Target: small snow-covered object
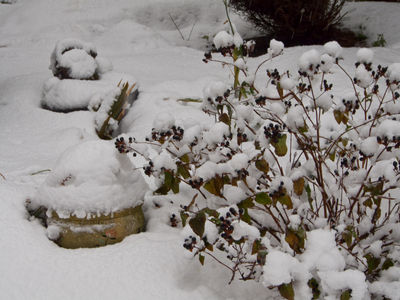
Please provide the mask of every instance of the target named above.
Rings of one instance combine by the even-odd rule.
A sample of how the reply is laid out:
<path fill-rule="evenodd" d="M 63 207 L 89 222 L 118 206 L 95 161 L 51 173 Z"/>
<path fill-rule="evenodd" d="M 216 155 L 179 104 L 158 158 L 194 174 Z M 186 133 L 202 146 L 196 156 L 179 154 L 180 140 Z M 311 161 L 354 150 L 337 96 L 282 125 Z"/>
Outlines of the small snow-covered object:
<path fill-rule="evenodd" d="M 132 84 L 136 83 L 135 87 L 132 91 L 131 95 L 137 98 L 138 94 L 138 85 L 136 79 L 130 75 L 114 72 L 109 72 L 102 75 L 100 80 L 83 80 L 65 79 L 61 80 L 56 77 L 49 78 L 43 85 L 41 105 L 43 108 L 58 112 L 67 112 L 79 110 L 87 110 L 89 106 L 97 100 L 95 99 L 103 99 L 105 98 L 116 89 L 119 82 L 127 82 L 132 85 Z"/>
<path fill-rule="evenodd" d="M 357 58 L 358 62 L 368 64 L 372 63 L 373 58 L 374 54 L 372 50 L 367 48 L 362 48 L 357 51 Z"/>
<path fill-rule="evenodd" d="M 241 70 L 246 70 L 246 64 L 244 60 L 242 59 L 244 58 L 240 58 L 236 60 L 234 64 L 235 66 Z"/>
<path fill-rule="evenodd" d="M 230 34 L 225 31 L 221 31 L 214 37 L 213 42 L 216 48 L 216 49 L 227 48 L 232 47 L 230 46 L 234 45 L 234 37 Z"/>
<path fill-rule="evenodd" d="M 355 77 L 354 79 L 356 84 L 359 86 L 363 88 L 367 88 L 372 82 L 372 77 L 363 64 L 362 64 L 358 66 L 355 73 Z"/>
<path fill-rule="evenodd" d="M 364 155 L 368 157 L 372 156 L 377 153 L 378 153 L 379 145 L 377 141 L 376 137 L 368 137 L 362 141 L 360 146 L 360 150 Z"/>
<path fill-rule="evenodd" d="M 320 64 L 321 69 L 324 73 L 328 73 L 332 67 L 334 62 L 334 58 L 331 56 L 327 54 L 323 54 L 321 57 L 321 66 Z"/>
<path fill-rule="evenodd" d="M 376 126 L 375 132 L 376 136 L 379 136 L 383 141 L 385 138 L 389 140 L 393 140 L 394 136 L 396 138 L 400 136 L 400 128 L 398 125 L 398 121 L 389 119 L 386 119 L 380 124 Z"/>
<path fill-rule="evenodd" d="M 296 83 L 293 79 L 286 77 L 285 77 L 280 80 L 280 84 L 282 88 L 282 89 L 287 90 L 291 90 L 295 88 L 296 84 Z"/>
<path fill-rule="evenodd" d="M 316 50 L 312 49 L 302 54 L 299 60 L 299 66 L 301 71 L 308 74 L 309 75 L 313 75 L 319 65 L 320 65 L 321 57 L 320 53 Z"/>
<path fill-rule="evenodd" d="M 400 81 L 400 63 L 394 63 L 390 65 L 387 72 L 388 77 L 390 81 L 391 82 L 395 82 L 399 83 Z"/>
<path fill-rule="evenodd" d="M 237 31 L 234 33 L 233 40 L 235 47 L 240 48 L 243 44 L 243 40 L 240 34 Z"/>
<path fill-rule="evenodd" d="M 326 53 L 327 54 L 334 58 L 340 58 L 340 57 L 342 53 L 343 49 L 339 44 L 339 43 L 335 41 L 331 41 L 324 44 L 324 49 Z"/>
<path fill-rule="evenodd" d="M 47 208 L 49 216 L 53 210 L 61 218 L 67 218 L 74 216 L 81 218 L 101 214 L 105 215 L 141 205 L 145 194 L 148 189 L 140 171 L 136 170 L 127 156 L 119 153 L 111 141 L 95 140 L 81 143 L 66 150 L 61 156 L 51 172 L 32 200 L 32 205 L 42 206 Z"/>
<path fill-rule="evenodd" d="M 325 93 L 325 94 L 320 95 L 316 100 L 315 102 L 316 106 L 320 108 L 324 111 L 326 112 L 327 111 L 332 107 L 333 103 L 333 99 L 332 95 L 329 95 Z"/>
<path fill-rule="evenodd" d="M 284 43 L 276 40 L 274 39 L 273 38 L 270 42 L 269 49 L 268 47 L 268 52 L 272 58 L 278 55 L 283 51 L 284 47 Z"/>
<path fill-rule="evenodd" d="M 167 130 L 171 128 L 175 125 L 175 119 L 173 115 L 167 112 L 160 112 L 156 117 L 153 122 L 153 128 L 156 130 L 162 131 L 163 130 Z"/>
<path fill-rule="evenodd" d="M 67 39 L 58 41 L 52 53 L 50 60 L 50 68 L 55 76 L 61 79 L 73 79 L 96 80 L 100 77 L 97 71 L 98 68 L 96 60 L 97 54 L 96 48 L 91 44 L 75 39 Z"/>
<path fill-rule="evenodd" d="M 213 82 L 206 86 L 203 91 L 204 98 L 207 99 L 209 98 L 213 100 L 218 97 L 220 96 L 222 97 L 229 88 L 229 86 L 223 82 L 219 81 L 215 81 L 217 82 Z"/>

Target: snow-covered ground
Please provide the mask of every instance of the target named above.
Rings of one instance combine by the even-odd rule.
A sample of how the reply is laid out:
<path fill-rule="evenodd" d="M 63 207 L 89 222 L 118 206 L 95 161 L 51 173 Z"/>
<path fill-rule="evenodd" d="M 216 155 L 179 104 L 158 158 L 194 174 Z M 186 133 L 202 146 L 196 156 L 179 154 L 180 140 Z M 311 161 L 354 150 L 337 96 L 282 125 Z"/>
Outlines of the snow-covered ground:
<path fill-rule="evenodd" d="M 145 204 L 148 221 L 147 232 L 128 237 L 122 243 L 97 249 L 68 250 L 60 248 L 48 239 L 44 228 L 36 221 L 29 221 L 24 202 L 33 196 L 65 149 L 82 141 L 96 139 L 93 116 L 90 111 L 79 111 L 66 114 L 53 112 L 40 108 L 43 83 L 52 75 L 49 69 L 50 55 L 58 39 L 78 38 L 96 45 L 98 53 L 111 61 L 116 71 L 133 75 L 140 84 L 140 97 L 124 120 L 122 131 L 138 137 L 147 135 L 158 113 L 168 112 L 187 123 L 207 121 L 196 103 L 185 104 L 175 101 L 180 98 L 201 98 L 204 85 L 216 79 L 230 82 L 229 73 L 217 64 L 204 64 L 202 47 L 224 26 L 225 16 L 222 1 L 170 0 L 63 0 L 19 0 L 13 5 L 0 4 L 0 245 L 0 287 L 2 299 L 243 299 L 273 299 L 277 294 L 254 282 L 235 281 L 228 287 L 229 273 L 217 264 L 208 260 L 203 268 L 196 260 L 185 259 L 180 229 L 168 226 L 168 210 L 155 210 L 150 203 Z M 363 25 L 372 42 L 382 32 L 388 44 L 386 48 L 375 48 L 375 62 L 385 65 L 400 61 L 400 6 L 395 3 L 348 3 L 349 13 L 344 22 L 353 28 Z M 300 55 L 311 47 L 292 47 L 268 66 L 283 69 L 295 69 Z M 233 14 L 233 19 L 243 36 L 257 34 L 246 22 Z M 344 49 L 345 66 L 353 72 L 356 49 Z M 347 87 L 337 78 L 334 85 L 342 87 L 337 91 L 345 93 Z M 262 61 L 262 57 L 250 60 L 248 64 L 253 67 Z M 182 39 L 172 20 L 174 20 L 186 40 Z"/>

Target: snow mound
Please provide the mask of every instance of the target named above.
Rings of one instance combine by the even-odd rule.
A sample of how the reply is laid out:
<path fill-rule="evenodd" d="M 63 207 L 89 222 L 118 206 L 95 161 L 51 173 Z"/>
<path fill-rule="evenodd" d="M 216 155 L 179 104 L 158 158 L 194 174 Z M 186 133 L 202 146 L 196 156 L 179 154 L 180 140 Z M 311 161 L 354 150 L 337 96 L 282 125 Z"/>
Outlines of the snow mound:
<path fill-rule="evenodd" d="M 357 58 L 360 63 L 365 63 L 367 64 L 372 63 L 373 58 L 374 54 L 374 52 L 370 49 L 366 48 L 362 48 L 357 51 Z"/>
<path fill-rule="evenodd" d="M 119 153 L 110 141 L 96 140 L 82 143 L 67 149 L 61 156 L 53 170 L 49 175 L 32 200 L 33 206 L 45 206 L 50 212 L 55 210 L 60 217 L 69 217 L 71 214 L 81 218 L 89 214 L 107 214 L 143 204 L 144 195 L 148 188 L 140 172 L 136 170 L 127 156 Z"/>
<path fill-rule="evenodd" d="M 110 72 L 103 75 L 101 79 L 96 81 L 90 80 L 79 80 L 67 79 L 61 80 L 56 77 L 49 78 L 44 84 L 42 92 L 42 99 L 41 103 L 42 107 L 55 111 L 67 112 L 77 110 L 86 110 L 89 104 L 97 98 L 103 98 L 116 89 L 119 82 L 127 82 L 131 84 L 136 82 L 135 78 L 127 74 L 112 72 Z M 138 90 L 138 85 L 136 85 L 134 90 Z"/>
<path fill-rule="evenodd" d="M 343 49 L 338 42 L 334 41 L 331 41 L 324 44 L 324 49 L 326 53 L 327 54 L 334 58 L 338 58 L 342 56 L 341 55 L 343 51 Z"/>
<path fill-rule="evenodd" d="M 97 70 L 97 64 L 96 60 L 97 54 L 96 48 L 92 44 L 83 42 L 75 39 L 65 39 L 57 42 L 50 59 L 50 65 L 49 67 L 52 71 L 54 76 L 58 77 L 61 79 L 95 79 L 94 77 L 98 76 L 96 72 Z"/>
<path fill-rule="evenodd" d="M 213 42 L 216 48 L 216 49 L 225 48 L 231 47 L 234 43 L 234 39 L 232 35 L 231 35 L 225 31 L 221 31 L 214 37 Z"/>

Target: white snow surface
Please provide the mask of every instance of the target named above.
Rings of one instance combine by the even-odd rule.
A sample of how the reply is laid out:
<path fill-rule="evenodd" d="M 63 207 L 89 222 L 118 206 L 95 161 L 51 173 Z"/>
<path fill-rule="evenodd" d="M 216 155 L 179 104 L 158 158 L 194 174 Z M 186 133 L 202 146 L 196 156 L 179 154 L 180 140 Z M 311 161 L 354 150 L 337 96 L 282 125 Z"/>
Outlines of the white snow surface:
<path fill-rule="evenodd" d="M 3 230 L 0 235 L 0 287 L 3 299 L 252 299 L 281 299 L 276 291 L 267 289 L 259 283 L 236 281 L 227 286 L 231 273 L 209 258 L 203 268 L 196 260 L 185 259 L 180 229 L 168 226 L 170 210 L 176 208 L 169 197 L 145 197 L 146 232 L 128 237 L 119 244 L 96 249 L 67 250 L 60 248 L 48 239 L 45 228 L 36 220 L 30 220 L 25 208 L 25 201 L 34 199 L 41 187 L 57 170 L 57 162 L 63 152 L 70 147 L 97 139 L 92 112 L 80 111 L 64 114 L 40 109 L 42 86 L 51 75 L 47 66 L 56 41 L 72 37 L 94 44 L 101 55 L 109 59 L 118 72 L 132 74 L 141 85 L 140 96 L 122 123 L 121 131 L 140 139 L 149 134 L 158 113 L 168 113 L 193 130 L 193 136 L 197 135 L 202 127 L 211 122 L 201 111 L 201 105 L 194 103 L 181 104 L 175 100 L 182 98 L 202 98 L 204 87 L 217 80 L 225 84 L 208 91 L 212 97 L 225 91 L 232 79 L 227 71 L 216 64 L 202 64 L 203 52 L 207 38 L 211 41 L 217 32 L 230 29 L 223 24 L 226 19 L 222 2 L 210 0 L 201 1 L 191 0 L 114 0 L 111 5 L 108 0 L 84 1 L 19 0 L 11 5 L 0 5 L 0 225 Z M 385 65 L 399 62 L 400 32 L 398 17 L 400 9 L 397 3 L 357 2 L 345 4 L 347 9 L 358 8 L 349 13 L 345 21 L 356 29 L 359 24 L 367 24 L 367 33 L 384 33 L 389 47 L 374 49 L 374 63 Z M 265 284 L 287 282 L 300 273 L 298 260 L 292 261 L 290 255 L 277 252 L 278 258 L 282 258 L 283 264 L 267 262 L 275 267 L 269 270 L 270 278 L 265 277 Z M 295 70 L 300 56 L 313 48 L 324 54 L 323 46 L 288 48 L 260 71 L 271 68 Z M 344 288 L 351 284 L 356 287 L 353 296 L 362 297 L 365 290 L 360 272 L 343 274 L 338 271 L 338 281 L 325 281 L 326 287 L 334 290 Z M 342 55 L 345 59 L 342 64 L 354 74 L 357 48 L 343 49 Z M 243 38 L 257 32 L 233 13 L 232 18 Z M 344 84 L 344 79 L 337 77 L 332 82 L 339 87 L 338 93 L 352 93 L 351 87 Z M 393 281 L 393 289 L 382 291 L 386 296 L 395 297 L 399 288 L 398 281 Z M 268 56 L 247 60 L 248 68 L 254 68 Z M 83 92 L 82 87 L 72 85 L 64 89 L 79 94 Z M 174 19 L 186 39 L 182 39 L 168 14 Z M 219 139 L 224 130 L 220 127 L 210 139 Z M 264 77 L 256 77 L 256 86 L 263 87 Z M 387 131 L 391 124 L 383 124 L 378 130 Z M 111 66 L 105 62 L 103 73 L 111 71 Z M 152 204 L 156 201 L 164 207 L 157 209 Z M 378 281 L 372 288 L 379 291 L 380 285 Z M 115 85 L 123 78 L 114 77 Z M 302 120 L 295 120 L 298 127 Z M 140 167 L 140 160 L 133 160 Z M 397 129 L 389 134 L 398 134 Z"/>

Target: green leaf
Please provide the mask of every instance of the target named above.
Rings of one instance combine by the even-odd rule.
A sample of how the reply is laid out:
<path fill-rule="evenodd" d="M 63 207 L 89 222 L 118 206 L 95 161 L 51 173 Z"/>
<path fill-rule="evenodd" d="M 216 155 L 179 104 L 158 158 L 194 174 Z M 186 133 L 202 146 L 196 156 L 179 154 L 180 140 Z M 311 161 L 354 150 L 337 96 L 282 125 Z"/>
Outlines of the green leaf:
<path fill-rule="evenodd" d="M 180 180 L 176 178 L 174 178 L 171 188 L 171 190 L 172 190 L 174 194 L 178 194 L 180 189 L 179 188 Z"/>
<path fill-rule="evenodd" d="M 333 152 L 329 154 L 329 159 L 334 162 L 336 157 L 336 151 Z"/>
<path fill-rule="evenodd" d="M 280 82 L 278 82 L 276 86 L 278 93 L 281 99 L 283 100 L 283 96 L 284 96 L 282 87 L 281 86 Z"/>
<path fill-rule="evenodd" d="M 205 256 L 201 254 L 199 254 L 199 260 L 202 266 L 203 265 L 204 265 Z"/>
<path fill-rule="evenodd" d="M 288 150 L 286 143 L 287 136 L 288 135 L 284 134 L 275 142 L 271 142 L 272 145 L 275 149 L 275 154 L 280 157 L 285 156 Z"/>
<path fill-rule="evenodd" d="M 343 112 L 339 110 L 335 110 L 334 113 L 335 120 L 336 120 L 338 124 L 343 123 L 343 124 L 347 124 L 348 120 L 348 119 L 347 115 Z"/>
<path fill-rule="evenodd" d="M 266 261 L 266 257 L 268 253 L 265 247 L 264 247 L 258 251 L 257 256 L 257 263 L 261 265 L 265 265 Z"/>
<path fill-rule="evenodd" d="M 270 205 L 272 204 L 272 200 L 267 193 L 263 192 L 256 194 L 255 201 L 260 204 L 265 205 Z"/>
<path fill-rule="evenodd" d="M 292 283 L 288 283 L 290 284 L 281 284 L 278 288 L 279 291 L 282 297 L 288 300 L 294 300 L 294 297 L 295 295 Z"/>
<path fill-rule="evenodd" d="M 182 178 L 186 179 L 190 177 L 190 174 L 187 168 L 184 166 L 180 164 L 179 163 L 177 170 L 177 174 L 181 176 Z"/>
<path fill-rule="evenodd" d="M 341 300 L 350 300 L 351 298 L 351 289 L 349 289 L 345 291 L 341 294 L 340 299 Z"/>
<path fill-rule="evenodd" d="M 241 98 L 242 95 L 245 99 L 246 98 L 248 97 L 247 94 L 246 89 L 243 87 L 241 87 L 240 90 L 240 94 L 239 98 Z"/>
<path fill-rule="evenodd" d="M 309 129 L 307 125 L 305 123 L 304 126 L 300 127 L 298 127 L 298 130 L 300 133 L 304 133 L 303 134 L 308 132 Z"/>
<path fill-rule="evenodd" d="M 212 180 L 207 181 L 204 185 L 203 187 L 209 192 L 214 195 L 218 195 L 219 197 L 219 194 L 218 194 L 214 184 L 214 179 L 210 179 Z"/>
<path fill-rule="evenodd" d="M 367 207 L 372 208 L 373 203 L 372 198 L 369 198 L 362 203 Z"/>
<path fill-rule="evenodd" d="M 388 257 L 382 265 L 382 269 L 381 267 L 382 270 L 386 270 L 393 266 L 394 266 L 394 265 L 393 261 L 389 258 Z"/>
<path fill-rule="evenodd" d="M 231 119 L 229 117 L 227 113 L 223 113 L 223 114 L 219 116 L 219 121 L 224 123 L 229 126 L 231 125 Z"/>
<path fill-rule="evenodd" d="M 250 208 L 254 207 L 254 203 L 252 198 L 248 198 L 242 201 L 238 204 L 238 208 L 241 209 L 239 208 L 243 209 L 243 213 L 240 217 L 241 220 L 249 224 L 252 224 L 250 215 L 248 213 L 248 208 Z"/>
<path fill-rule="evenodd" d="M 227 108 L 229 117 L 231 120 L 233 115 L 233 111 L 231 107 L 231 106 L 228 105 Z"/>
<path fill-rule="evenodd" d="M 213 209 L 211 209 L 207 207 L 201 210 L 210 216 L 215 217 L 213 218 L 218 218 L 220 214 L 215 210 Z"/>
<path fill-rule="evenodd" d="M 242 210 L 244 211 L 242 215 L 240 217 L 241 220 L 251 225 L 252 223 L 250 215 L 248 214 L 248 210 L 249 209 L 245 208 Z"/>
<path fill-rule="evenodd" d="M 381 259 L 380 257 L 375 257 L 370 253 L 368 253 L 368 254 L 363 257 L 365 257 L 367 261 L 368 269 L 367 273 L 370 274 L 375 270 L 377 269 L 380 263 Z"/>
<path fill-rule="evenodd" d="M 306 235 L 306 231 L 302 228 L 300 226 L 300 228 L 296 230 L 289 228 L 287 229 L 286 234 L 285 240 L 289 245 L 297 254 L 301 254 L 305 244 Z"/>
<path fill-rule="evenodd" d="M 222 181 L 223 179 L 223 184 L 225 185 L 226 184 L 230 184 L 231 182 L 231 181 L 228 175 L 224 175 L 226 176 L 223 176 Z"/>
<path fill-rule="evenodd" d="M 379 182 L 368 185 L 364 187 L 364 191 L 367 193 L 369 193 L 373 196 L 379 196 L 383 194 L 383 187 L 384 183 L 383 181 L 379 181 Z"/>
<path fill-rule="evenodd" d="M 189 155 L 188 154 L 184 154 L 184 155 L 180 157 L 180 160 L 184 163 L 189 163 L 190 162 Z"/>
<path fill-rule="evenodd" d="M 220 197 L 222 196 L 222 192 L 221 191 L 223 187 L 224 183 L 224 179 L 217 175 L 213 178 L 205 183 L 204 186 L 205 189 L 212 194 Z"/>
<path fill-rule="evenodd" d="M 177 102 L 188 103 L 200 103 L 204 102 L 200 99 L 194 98 L 181 98 L 176 100 Z"/>
<path fill-rule="evenodd" d="M 283 205 L 286 205 L 288 209 L 292 209 L 293 207 L 293 203 L 290 196 L 286 193 L 284 195 L 277 198 L 277 201 Z"/>
<path fill-rule="evenodd" d="M 353 238 L 352 233 L 348 231 L 345 231 L 342 233 L 342 237 L 346 244 L 348 248 L 350 248 L 352 244 L 352 240 Z"/>
<path fill-rule="evenodd" d="M 293 185 L 294 191 L 296 195 L 301 196 L 303 192 L 305 183 L 305 181 L 303 177 L 301 177 L 293 181 Z"/>
<path fill-rule="evenodd" d="M 188 214 L 182 211 L 181 210 L 180 215 L 182 223 L 183 228 L 185 225 L 186 227 L 186 222 L 189 216 Z"/>
<path fill-rule="evenodd" d="M 307 184 L 305 187 L 305 188 L 307 195 L 308 201 L 311 207 L 311 209 L 313 209 L 312 200 L 311 193 L 311 189 L 309 185 Z"/>
<path fill-rule="evenodd" d="M 156 194 L 166 195 L 171 189 L 175 194 L 179 193 L 179 186 L 180 180 L 175 178 L 175 177 L 172 172 L 166 170 L 165 172 L 164 170 L 164 181 L 161 187 L 154 192 Z"/>
<path fill-rule="evenodd" d="M 250 198 L 247 198 L 239 203 L 238 206 L 240 208 L 244 208 L 242 209 L 248 208 L 252 208 L 254 207 L 254 203 L 252 198 L 248 197 Z"/>
<path fill-rule="evenodd" d="M 313 296 L 312 300 L 317 299 L 321 298 L 320 297 L 321 292 L 319 288 L 319 284 L 317 280 L 315 278 L 311 278 L 308 282 L 308 286 L 311 288 Z"/>
<path fill-rule="evenodd" d="M 269 166 L 268 162 L 264 159 L 259 159 L 261 160 L 257 160 L 255 163 L 256 168 L 260 171 L 264 173 L 268 173 L 269 171 Z"/>
<path fill-rule="evenodd" d="M 167 195 L 171 188 L 165 185 L 165 182 L 162 186 L 155 191 L 154 190 L 154 194 L 163 195 Z"/>
<path fill-rule="evenodd" d="M 261 241 L 257 239 L 253 242 L 251 255 L 253 255 L 257 253 L 260 249 L 261 245 Z"/>
<path fill-rule="evenodd" d="M 206 216 L 204 212 L 202 211 L 201 211 L 197 213 L 195 217 L 190 219 L 189 221 L 189 225 L 192 229 L 194 233 L 198 235 L 200 237 L 202 237 L 204 233 L 204 229 L 206 220 Z"/>

